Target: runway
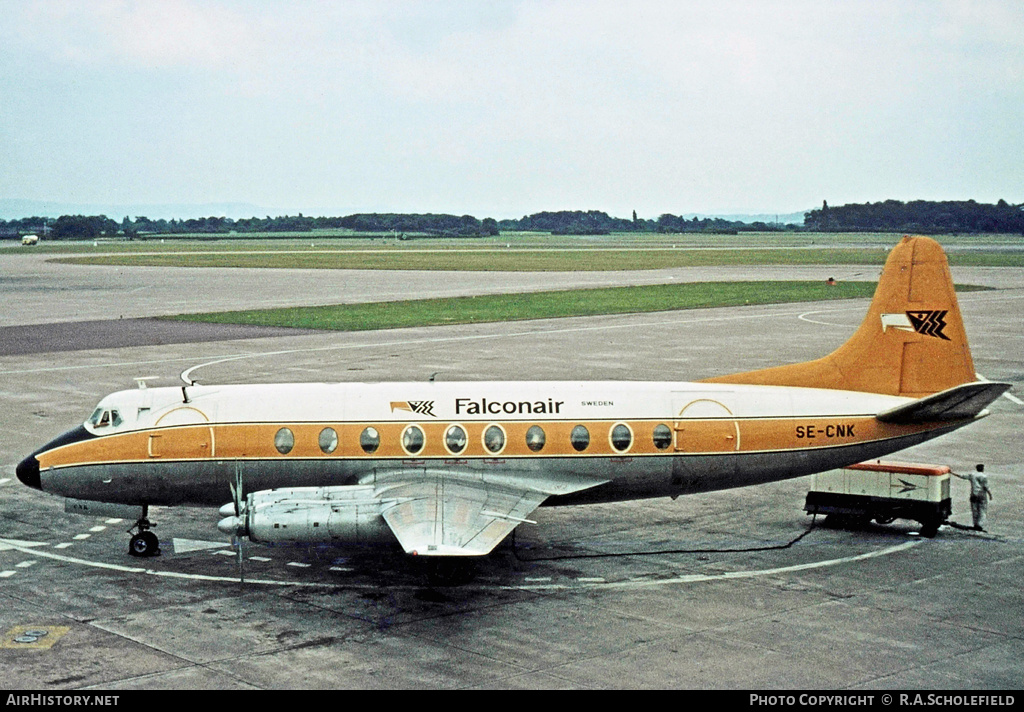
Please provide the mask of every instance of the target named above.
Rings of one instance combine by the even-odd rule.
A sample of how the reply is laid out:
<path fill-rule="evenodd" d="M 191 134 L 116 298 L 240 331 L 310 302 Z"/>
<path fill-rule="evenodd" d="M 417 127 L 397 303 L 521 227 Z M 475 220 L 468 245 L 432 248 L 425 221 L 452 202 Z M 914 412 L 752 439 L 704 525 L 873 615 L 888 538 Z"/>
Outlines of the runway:
<path fill-rule="evenodd" d="M 39 445 L 85 419 L 101 396 L 148 376 L 170 386 L 186 368 L 201 383 L 321 381 L 472 380 L 497 379 L 694 379 L 821 356 L 842 342 L 862 319 L 865 300 L 339 334 L 206 332 L 203 339 L 159 343 L 139 324 L 136 339 L 118 343 L 78 341 L 53 350 L 41 331 L 28 331 L 16 353 L 4 328 L 0 372 L 0 652 L 7 688 L 28 690 L 249 689 L 632 689 L 1013 690 L 1024 684 L 1024 597 L 1018 584 L 1024 574 L 1024 466 L 1019 458 L 1024 406 L 1000 397 L 987 420 L 899 455 L 899 459 L 948 464 L 961 471 L 985 461 L 994 493 L 987 534 L 944 527 L 935 539 L 920 538 L 909 520 L 853 531 L 814 527 L 802 510 L 806 479 L 691 497 L 540 510 L 460 585 L 434 585 L 420 566 L 396 549 L 245 545 L 245 586 L 239 584 L 236 552 L 216 529 L 216 511 L 166 508 L 153 512 L 164 555 L 140 561 L 126 556 L 128 523 L 64 513 L 61 500 L 24 487 L 14 477 L 14 464 Z M 6 328 L 112 319 L 144 319 L 173 307 L 227 308 L 246 297 L 246 306 L 278 306 L 289 299 L 314 301 L 307 276 L 287 272 L 135 269 L 113 288 L 107 269 L 28 263 L 0 253 L 4 274 L 18 276 L 0 289 Z M 1024 281 L 1020 270 L 956 271 L 957 281 L 1001 287 L 960 296 L 977 369 L 987 379 L 1012 381 L 1019 397 L 1024 375 L 1020 312 Z M 450 276 L 377 274 L 324 278 L 355 299 L 391 298 L 399 286 L 424 295 L 576 286 L 570 274 L 492 274 L 476 285 L 455 285 Z M 584 275 L 588 286 L 685 275 L 607 273 Z M 954 481 L 954 521 L 969 522 L 966 484 Z M 266 291 L 238 295 L 239 284 L 263 284 Z"/>

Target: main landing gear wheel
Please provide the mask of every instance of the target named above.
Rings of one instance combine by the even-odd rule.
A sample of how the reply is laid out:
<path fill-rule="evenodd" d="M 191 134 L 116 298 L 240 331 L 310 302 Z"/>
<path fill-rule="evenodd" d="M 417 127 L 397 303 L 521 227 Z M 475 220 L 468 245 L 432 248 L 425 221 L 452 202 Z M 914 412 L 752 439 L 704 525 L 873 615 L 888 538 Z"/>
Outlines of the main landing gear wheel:
<path fill-rule="evenodd" d="M 148 519 L 148 506 L 144 504 L 142 516 L 129 531 L 130 534 L 135 529 L 139 530 L 131 536 L 129 547 L 129 554 L 138 557 L 148 557 L 159 556 L 161 552 L 157 535 L 150 531 L 153 526 Z"/>
<path fill-rule="evenodd" d="M 142 531 L 132 536 L 129 546 L 129 553 L 134 556 L 141 557 L 148 557 L 160 555 L 159 541 L 157 536 L 152 531 Z"/>

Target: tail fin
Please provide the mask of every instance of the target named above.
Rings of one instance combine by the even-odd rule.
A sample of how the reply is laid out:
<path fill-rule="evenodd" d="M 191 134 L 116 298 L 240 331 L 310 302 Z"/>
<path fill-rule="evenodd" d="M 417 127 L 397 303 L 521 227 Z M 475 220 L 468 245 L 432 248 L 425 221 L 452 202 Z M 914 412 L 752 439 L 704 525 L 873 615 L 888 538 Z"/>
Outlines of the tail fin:
<path fill-rule="evenodd" d="M 884 267 L 866 318 L 850 339 L 833 353 L 817 360 L 710 379 L 704 382 L 796 386 L 859 391 L 918 398 L 976 380 L 974 367 L 945 254 L 939 244 L 929 237 L 905 237 L 891 252 Z"/>

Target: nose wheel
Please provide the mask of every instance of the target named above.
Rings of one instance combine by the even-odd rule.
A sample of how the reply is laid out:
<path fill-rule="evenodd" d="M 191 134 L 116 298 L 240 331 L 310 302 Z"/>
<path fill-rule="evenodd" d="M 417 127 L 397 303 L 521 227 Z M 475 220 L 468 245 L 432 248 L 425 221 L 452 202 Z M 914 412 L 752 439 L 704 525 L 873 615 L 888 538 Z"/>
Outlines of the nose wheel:
<path fill-rule="evenodd" d="M 130 540 L 128 553 L 133 556 L 140 557 L 152 557 L 161 555 L 158 536 L 150 530 L 154 525 L 147 519 L 148 507 L 144 506 L 142 516 L 129 531 L 132 535 Z"/>

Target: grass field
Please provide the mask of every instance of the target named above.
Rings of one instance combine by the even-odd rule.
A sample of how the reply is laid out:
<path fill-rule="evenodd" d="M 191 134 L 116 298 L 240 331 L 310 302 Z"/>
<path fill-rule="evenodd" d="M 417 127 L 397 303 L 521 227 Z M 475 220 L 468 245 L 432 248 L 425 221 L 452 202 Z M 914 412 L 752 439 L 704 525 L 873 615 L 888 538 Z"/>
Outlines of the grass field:
<path fill-rule="evenodd" d="M 558 291 L 325 306 L 183 315 L 170 318 L 206 322 L 349 331 L 596 315 L 663 311 L 682 309 L 871 297 L 876 284 L 865 282 L 841 282 L 830 287 L 821 282 L 714 282 Z"/>

